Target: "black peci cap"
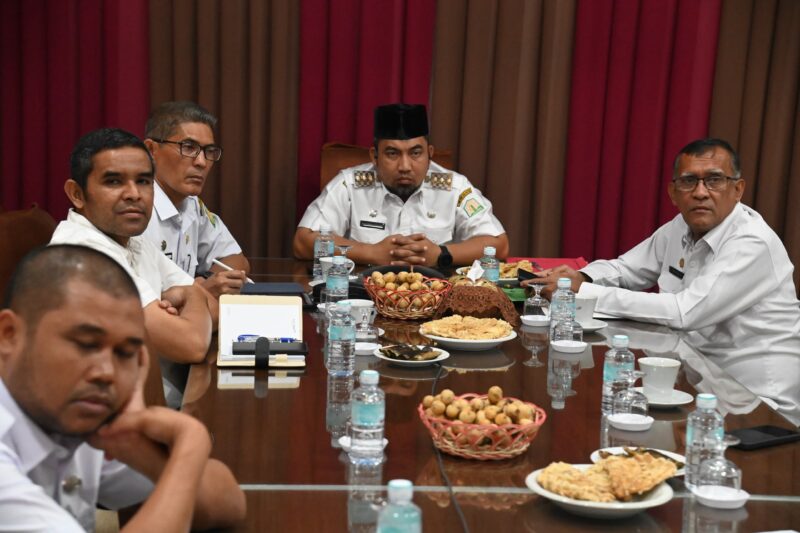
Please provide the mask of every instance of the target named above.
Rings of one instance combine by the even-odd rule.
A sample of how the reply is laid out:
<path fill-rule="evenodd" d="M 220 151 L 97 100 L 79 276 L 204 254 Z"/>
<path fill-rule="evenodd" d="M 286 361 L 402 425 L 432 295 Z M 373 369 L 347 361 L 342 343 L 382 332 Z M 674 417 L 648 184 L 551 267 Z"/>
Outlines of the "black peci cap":
<path fill-rule="evenodd" d="M 405 140 L 429 135 L 429 129 L 425 105 L 397 103 L 375 107 L 374 116 L 374 139 L 388 139 Z"/>

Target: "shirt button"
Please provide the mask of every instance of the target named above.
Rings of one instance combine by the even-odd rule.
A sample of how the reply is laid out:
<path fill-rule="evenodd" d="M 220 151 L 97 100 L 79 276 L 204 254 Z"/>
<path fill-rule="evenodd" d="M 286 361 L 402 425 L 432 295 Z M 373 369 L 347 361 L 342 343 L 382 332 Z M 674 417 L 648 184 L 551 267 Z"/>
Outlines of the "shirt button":
<path fill-rule="evenodd" d="M 64 492 L 68 494 L 73 492 L 82 485 L 82 481 L 78 476 L 72 475 L 63 480 L 62 484 L 62 488 Z"/>
<path fill-rule="evenodd" d="M 690 267 L 695 267 L 697 266 L 697 262 L 695 261 L 691 261 L 689 264 Z"/>

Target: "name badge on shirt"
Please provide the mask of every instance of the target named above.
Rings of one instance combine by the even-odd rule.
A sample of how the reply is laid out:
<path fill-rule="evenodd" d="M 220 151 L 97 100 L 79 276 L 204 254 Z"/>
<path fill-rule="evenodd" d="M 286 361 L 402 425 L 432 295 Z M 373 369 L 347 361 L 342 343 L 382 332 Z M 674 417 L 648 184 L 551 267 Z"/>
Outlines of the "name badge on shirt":
<path fill-rule="evenodd" d="M 374 229 L 385 230 L 386 226 L 386 223 L 379 222 L 366 220 L 361 220 L 359 225 L 361 227 Z"/>
<path fill-rule="evenodd" d="M 685 274 L 674 267 L 673 266 L 669 266 L 669 272 L 673 275 L 680 279 L 683 279 Z"/>

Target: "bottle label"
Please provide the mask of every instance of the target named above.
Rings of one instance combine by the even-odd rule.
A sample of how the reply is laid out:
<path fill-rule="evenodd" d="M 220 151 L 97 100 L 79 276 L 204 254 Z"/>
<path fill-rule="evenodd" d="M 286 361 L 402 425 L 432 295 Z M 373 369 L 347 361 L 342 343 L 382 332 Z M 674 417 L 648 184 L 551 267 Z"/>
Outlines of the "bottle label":
<path fill-rule="evenodd" d="M 326 288 L 329 292 L 332 291 L 336 293 L 347 293 L 349 288 L 349 281 L 347 276 L 341 276 L 333 275 L 329 272 L 326 282 Z"/>
<path fill-rule="evenodd" d="M 370 426 L 377 427 L 383 425 L 384 419 L 385 407 L 383 403 L 367 404 L 356 402 L 351 403 L 351 415 L 352 423 L 359 426 Z"/>
<path fill-rule="evenodd" d="M 355 329 L 353 326 L 349 326 L 335 325 L 331 324 L 328 328 L 328 334 L 329 340 L 334 341 L 355 341 Z"/>
<path fill-rule="evenodd" d="M 618 379 L 618 373 L 625 370 L 630 371 L 634 371 L 634 363 L 619 363 L 605 362 L 603 369 L 603 381 L 607 383 L 617 381 Z"/>
<path fill-rule="evenodd" d="M 484 270 L 484 278 L 492 282 L 497 282 L 499 278 L 499 270 L 494 268 L 488 268 Z"/>

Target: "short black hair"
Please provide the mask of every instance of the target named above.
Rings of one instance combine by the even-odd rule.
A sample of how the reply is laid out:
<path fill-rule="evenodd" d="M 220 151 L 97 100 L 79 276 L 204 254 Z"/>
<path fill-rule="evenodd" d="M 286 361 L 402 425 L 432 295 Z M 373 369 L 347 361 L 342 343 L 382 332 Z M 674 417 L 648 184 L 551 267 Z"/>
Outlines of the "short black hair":
<path fill-rule="evenodd" d="M 200 123 L 205 124 L 214 131 L 217 123 L 217 118 L 207 110 L 195 102 L 187 101 L 172 101 L 162 103 L 153 110 L 148 118 L 145 128 L 145 137 L 155 139 L 166 139 L 175 133 L 178 126 L 185 123 Z"/>
<path fill-rule="evenodd" d="M 58 308 L 63 304 L 65 297 L 65 289 L 69 282 L 75 280 L 83 281 L 119 299 L 131 297 L 139 300 L 139 293 L 134 281 L 125 269 L 112 258 L 94 249 L 78 245 L 58 244 L 36 248 L 24 257 L 17 266 L 11 278 L 4 297 L 3 307 L 11 309 L 25 319 L 32 331 L 41 316 L 47 311 Z"/>
<path fill-rule="evenodd" d="M 150 153 L 143 141 L 133 134 L 125 130 L 117 128 L 102 128 L 88 133 L 80 138 L 73 149 L 70 160 L 70 177 L 85 191 L 89 174 L 93 169 L 93 157 L 98 153 L 106 150 L 127 147 L 140 148 L 147 154 L 154 172 L 155 168 L 154 162 Z"/>
<path fill-rule="evenodd" d="M 716 138 L 703 138 L 691 142 L 682 148 L 677 155 L 674 161 L 673 172 L 673 177 L 677 177 L 680 157 L 683 155 L 696 156 L 703 155 L 717 148 L 722 148 L 730 154 L 734 175 L 731 177 L 739 178 L 741 174 L 739 155 L 727 141 Z"/>

